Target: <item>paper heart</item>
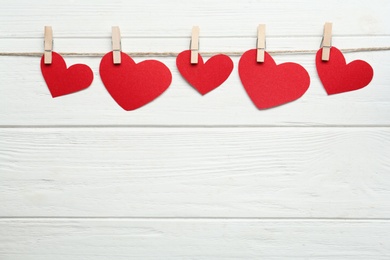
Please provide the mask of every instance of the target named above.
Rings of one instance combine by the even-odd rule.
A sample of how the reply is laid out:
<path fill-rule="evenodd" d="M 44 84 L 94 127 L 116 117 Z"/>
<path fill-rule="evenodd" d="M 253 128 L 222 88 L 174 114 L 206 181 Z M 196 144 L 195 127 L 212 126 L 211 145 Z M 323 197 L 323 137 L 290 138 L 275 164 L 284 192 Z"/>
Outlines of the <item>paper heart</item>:
<path fill-rule="evenodd" d="M 76 92 L 84 89 L 91 85 L 93 78 L 93 73 L 91 69 L 87 65 L 81 64 L 77 64 L 73 65 L 68 68 L 64 60 L 61 55 L 55 52 L 52 52 L 52 64 L 44 64 L 44 56 L 42 56 L 40 65 L 42 74 L 45 80 L 51 94 L 53 98 Z"/>
<path fill-rule="evenodd" d="M 199 53 L 198 56 L 198 64 L 190 64 L 191 50 L 187 50 L 182 52 L 178 55 L 176 60 L 176 64 L 180 73 L 187 81 L 191 85 L 200 93 L 204 95 L 213 90 L 222 84 L 229 76 L 233 69 L 233 63 L 231 59 L 227 56 L 222 54 L 216 55 L 210 58 L 204 63 L 203 59 Z"/>
<path fill-rule="evenodd" d="M 137 64 L 130 56 L 122 52 L 121 53 L 121 64 L 113 64 L 113 53 L 109 51 L 102 59 L 100 65 L 100 75 L 104 85 L 114 100 L 125 110 L 134 110 L 143 106 L 152 101 L 163 93 L 168 88 L 171 83 L 172 77 L 171 73 L 167 66 L 160 62 L 155 60 L 146 60 Z"/>
<path fill-rule="evenodd" d="M 263 63 L 257 63 L 256 59 L 257 51 L 255 48 L 244 53 L 240 59 L 239 64 L 239 75 L 242 83 L 247 93 L 255 105 L 259 109 L 265 109 L 281 105 L 295 100 L 301 97 L 307 90 L 310 84 L 310 78 L 306 70 L 299 64 L 289 62 L 277 65 L 271 56 L 265 51 L 265 59 Z"/>
<path fill-rule="evenodd" d="M 328 95 L 351 91 L 360 89 L 368 85 L 371 81 L 373 77 L 373 69 L 367 62 L 360 60 L 355 60 L 348 64 L 346 64 L 345 58 L 341 51 L 334 47 L 330 48 L 330 57 L 329 61 L 322 61 L 322 48 L 317 51 L 316 58 L 316 64 L 318 75 Z"/>

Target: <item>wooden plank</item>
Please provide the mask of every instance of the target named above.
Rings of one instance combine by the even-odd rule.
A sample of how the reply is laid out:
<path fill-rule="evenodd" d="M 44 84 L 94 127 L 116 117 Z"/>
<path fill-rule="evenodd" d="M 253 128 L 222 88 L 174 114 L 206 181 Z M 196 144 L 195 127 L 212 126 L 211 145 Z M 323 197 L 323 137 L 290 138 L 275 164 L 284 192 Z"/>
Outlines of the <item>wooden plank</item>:
<path fill-rule="evenodd" d="M 188 36 L 184 37 L 126 37 L 122 36 L 121 40 L 122 44 L 122 50 L 125 52 L 145 52 L 149 53 L 160 52 L 173 52 L 178 53 L 189 48 L 190 37 L 190 33 L 187 32 Z M 111 33 L 105 37 L 88 38 L 76 37 L 67 37 L 65 38 L 55 37 L 55 50 L 60 53 L 64 52 L 79 53 L 101 53 L 102 55 L 112 50 L 111 45 Z M 201 52 L 205 59 L 209 58 L 206 52 L 244 52 L 250 49 L 256 48 L 256 33 L 251 36 L 245 37 L 209 37 L 201 35 Z M 289 37 L 271 36 L 267 36 L 267 51 L 274 55 L 273 51 L 278 50 L 308 50 L 317 51 L 320 47 L 322 35 L 314 36 L 293 36 Z M 390 36 L 332 36 L 332 41 L 333 45 L 340 49 L 382 47 L 389 47 Z M 0 53 L 19 52 L 32 52 L 43 53 L 42 46 L 43 40 L 43 36 L 39 38 L 5 38 L 0 40 Z M 293 62 L 295 55 L 280 54 L 276 55 L 277 59 L 284 58 Z M 151 55 L 150 59 L 159 57 Z M 346 57 L 348 61 L 348 56 L 353 54 L 348 53 Z M 308 55 L 314 57 L 314 53 Z M 358 53 L 358 57 L 362 54 Z"/>
<path fill-rule="evenodd" d="M 289 61 L 298 62 L 307 69 L 311 77 L 311 86 L 305 95 L 297 101 L 272 109 L 260 111 L 254 106 L 243 88 L 235 69 L 228 80 L 216 90 L 203 97 L 192 88 L 180 75 L 177 70 L 174 57 L 164 58 L 158 58 L 171 69 L 173 76 L 173 83 L 165 93 L 153 102 L 136 111 L 126 112 L 116 104 L 102 84 L 98 74 L 100 58 L 93 58 L 67 57 L 68 64 L 83 63 L 90 65 L 95 73 L 95 78 L 91 87 L 81 92 L 53 99 L 50 94 L 40 72 L 39 58 L 5 57 L 0 57 L 0 67 L 2 82 L 0 90 L 0 126 L 22 126 L 45 125 L 52 126 L 71 125 L 125 125 L 129 126 L 160 125 L 189 125 L 193 126 L 210 125 L 271 126 L 303 126 L 334 125 L 365 126 L 390 125 L 390 90 L 388 86 L 390 81 L 390 63 L 386 62 L 390 57 L 390 52 L 373 52 L 371 53 L 351 53 L 346 55 L 349 61 L 359 58 L 367 60 L 375 69 L 374 79 L 368 87 L 357 91 L 336 95 L 328 96 L 318 78 L 313 59 L 315 55 L 285 55 L 274 57 L 278 63 Z M 238 63 L 239 57 L 233 57 L 234 64 Z M 137 63 L 146 58 L 136 58 Z"/>
<path fill-rule="evenodd" d="M 114 24 L 120 26 L 123 36 L 185 36 L 195 23 L 202 28 L 202 36 L 246 36 L 256 34 L 256 27 L 259 22 L 266 21 L 268 26 L 267 35 L 289 36 L 294 35 L 322 35 L 322 24 L 328 20 L 334 22 L 334 35 L 390 35 L 388 11 L 390 7 L 389 2 L 385 0 L 361 1 L 357 2 L 351 1 L 340 2 L 336 0 L 320 1 L 306 1 L 299 4 L 287 0 L 283 0 L 276 3 L 272 0 L 264 1 L 241 0 L 239 5 L 233 1 L 217 0 L 213 1 L 203 0 L 190 2 L 182 1 L 165 1 L 151 0 L 139 2 L 129 1 L 121 1 L 109 2 L 105 1 L 83 2 L 64 2 L 52 1 L 48 2 L 43 0 L 28 2 L 20 1 L 7 1 L 0 10 L 0 36 L 5 37 L 38 37 L 42 34 L 41 29 L 44 24 L 51 24 L 56 33 L 56 37 L 81 36 L 91 37 L 110 35 L 110 26 Z"/>
<path fill-rule="evenodd" d="M 330 220 L 304 221 L 291 220 L 287 221 L 269 220 L 195 220 L 191 219 L 175 220 L 87 219 L 42 219 L 8 220 L 1 219 L 0 224 L 0 258 L 18 260 L 72 259 L 76 260 L 81 259 L 230 259 L 272 259 L 336 259 L 343 260 L 390 259 L 390 221 L 334 221 Z"/>
<path fill-rule="evenodd" d="M 0 208 L 1 216 L 34 216 L 51 217 L 73 216 L 174 217 L 244 217 L 387 218 L 390 214 L 390 128 L 281 128 L 265 128 L 80 128 L 0 129 L 0 167 L 1 171 Z"/>

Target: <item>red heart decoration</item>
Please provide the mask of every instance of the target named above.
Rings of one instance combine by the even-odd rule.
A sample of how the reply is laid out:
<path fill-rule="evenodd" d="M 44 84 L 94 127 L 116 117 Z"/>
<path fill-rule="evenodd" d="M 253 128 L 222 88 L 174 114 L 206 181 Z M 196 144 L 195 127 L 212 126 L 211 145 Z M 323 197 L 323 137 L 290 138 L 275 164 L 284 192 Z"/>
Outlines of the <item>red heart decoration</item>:
<path fill-rule="evenodd" d="M 330 48 L 330 56 L 329 61 L 322 61 L 322 48 L 317 51 L 316 58 L 316 64 L 318 75 L 328 95 L 351 91 L 360 89 L 368 85 L 371 81 L 373 77 L 373 69 L 367 62 L 360 60 L 355 60 L 348 64 L 346 64 L 345 58 L 341 51 L 334 47 Z"/>
<path fill-rule="evenodd" d="M 136 64 L 130 56 L 122 52 L 121 53 L 121 64 L 113 64 L 113 53 L 109 51 L 102 59 L 100 65 L 100 75 L 104 85 L 114 100 L 125 110 L 134 110 L 143 106 L 152 101 L 163 93 L 169 86 L 172 80 L 172 76 L 169 68 L 159 61 L 153 60 L 146 60 Z"/>
<path fill-rule="evenodd" d="M 93 80 L 93 73 L 91 69 L 87 65 L 81 64 L 77 64 L 73 65 L 68 68 L 64 60 L 61 55 L 55 52 L 52 52 L 52 64 L 44 64 L 44 56 L 42 56 L 40 65 L 42 74 L 45 80 L 51 94 L 53 98 L 56 97 L 76 92 L 84 89 L 90 86 Z"/>
<path fill-rule="evenodd" d="M 204 63 L 202 58 L 200 54 L 198 54 L 198 64 L 190 64 L 191 50 L 187 50 L 182 52 L 178 55 L 176 60 L 176 64 L 180 73 L 187 81 L 191 85 L 200 93 L 204 95 L 221 85 L 229 76 L 233 69 L 233 64 L 232 60 L 228 56 L 221 54 L 213 56 Z"/>
<path fill-rule="evenodd" d="M 256 61 L 257 52 L 256 48 L 245 52 L 240 59 L 239 64 L 239 73 L 241 81 L 245 89 L 252 101 L 258 109 L 265 109 L 281 105 L 295 100 L 301 97 L 307 90 L 310 84 L 310 77 L 306 70 L 299 64 L 289 62 L 277 65 L 271 56 L 266 51 L 263 64 Z"/>

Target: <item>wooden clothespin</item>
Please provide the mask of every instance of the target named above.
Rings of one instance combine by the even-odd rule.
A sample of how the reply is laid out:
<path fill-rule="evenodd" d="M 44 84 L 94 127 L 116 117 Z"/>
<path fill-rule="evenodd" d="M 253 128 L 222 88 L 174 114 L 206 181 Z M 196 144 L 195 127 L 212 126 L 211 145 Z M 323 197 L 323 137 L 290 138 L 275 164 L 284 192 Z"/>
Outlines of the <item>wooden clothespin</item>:
<path fill-rule="evenodd" d="M 199 30 L 200 32 L 199 26 L 194 26 L 192 29 L 192 34 L 190 47 L 191 53 L 191 64 L 197 64 L 198 62 L 199 44 Z"/>
<path fill-rule="evenodd" d="M 326 24 L 325 22 L 324 28 L 323 37 L 321 45 L 322 51 L 322 61 L 329 61 L 330 55 L 330 50 L 332 46 L 331 42 L 332 38 L 332 23 L 328 22 Z"/>
<path fill-rule="evenodd" d="M 53 41 L 53 39 L 52 26 L 45 26 L 44 29 L 44 64 L 51 64 L 52 62 Z"/>
<path fill-rule="evenodd" d="M 113 26 L 112 29 L 112 40 L 113 58 L 113 63 L 116 64 L 121 64 L 121 41 L 120 30 L 118 26 Z"/>
<path fill-rule="evenodd" d="M 264 62 L 265 50 L 266 46 L 265 33 L 265 24 L 260 24 L 258 25 L 257 36 L 257 62 L 261 62 L 260 63 Z"/>

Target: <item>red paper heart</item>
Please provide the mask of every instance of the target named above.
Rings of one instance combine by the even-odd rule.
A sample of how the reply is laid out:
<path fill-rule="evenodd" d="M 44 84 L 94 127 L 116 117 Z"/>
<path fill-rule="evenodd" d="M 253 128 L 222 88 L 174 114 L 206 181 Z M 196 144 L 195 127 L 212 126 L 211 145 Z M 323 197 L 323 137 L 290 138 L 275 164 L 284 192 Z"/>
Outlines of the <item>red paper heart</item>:
<path fill-rule="evenodd" d="M 341 51 L 334 47 L 330 48 L 330 56 L 329 61 L 322 61 L 322 48 L 317 51 L 316 58 L 316 64 L 318 75 L 328 95 L 351 91 L 360 89 L 368 85 L 371 81 L 373 77 L 373 69 L 367 62 L 360 60 L 355 60 L 348 64 L 346 64 L 345 58 Z"/>
<path fill-rule="evenodd" d="M 256 60 L 257 52 L 256 48 L 245 52 L 240 59 L 239 64 L 239 73 L 241 81 L 245 89 L 252 101 L 258 109 L 265 109 L 281 105 L 295 100 L 301 97 L 307 90 L 310 84 L 310 78 L 306 70 L 299 64 L 289 62 L 277 65 L 271 56 L 265 51 L 265 59 L 263 63 L 258 63 Z"/>
<path fill-rule="evenodd" d="M 213 56 L 204 63 L 202 58 L 200 54 L 198 54 L 198 64 L 190 64 L 191 50 L 187 50 L 182 52 L 178 55 L 176 60 L 176 64 L 180 73 L 187 81 L 191 85 L 200 93 L 204 95 L 221 85 L 229 76 L 233 69 L 233 64 L 232 60 L 228 56 L 221 54 Z"/>
<path fill-rule="evenodd" d="M 106 88 L 115 101 L 125 110 L 134 110 L 143 106 L 152 101 L 163 93 L 168 88 L 171 83 L 172 77 L 171 73 L 167 66 L 160 62 L 155 60 L 146 60 L 136 64 L 130 56 L 122 52 L 121 53 L 121 64 L 113 64 L 113 53 L 109 51 L 102 59 L 100 65 L 100 76 Z"/>
<path fill-rule="evenodd" d="M 76 92 L 84 89 L 91 85 L 93 78 L 93 73 L 91 69 L 87 65 L 81 64 L 77 64 L 73 65 L 68 68 L 64 60 L 61 55 L 55 52 L 52 52 L 52 64 L 44 64 L 44 56 L 42 56 L 41 61 L 41 71 L 44 78 L 51 94 L 53 98 L 56 97 Z"/>

